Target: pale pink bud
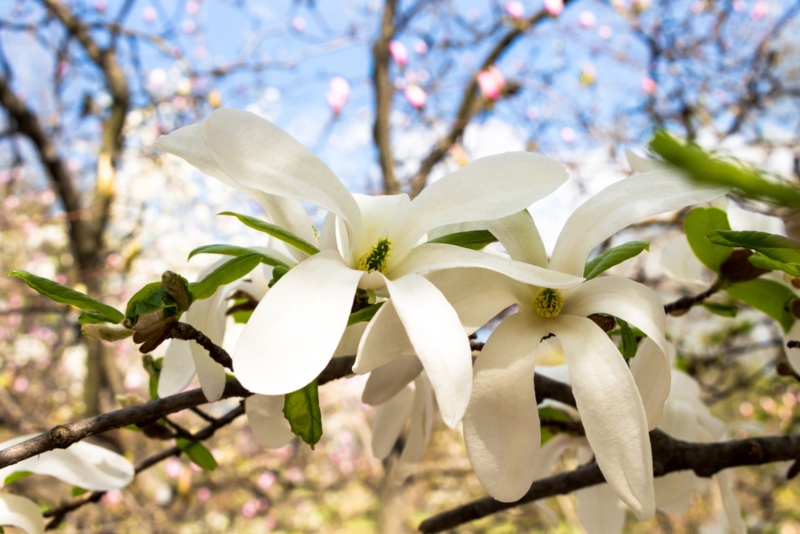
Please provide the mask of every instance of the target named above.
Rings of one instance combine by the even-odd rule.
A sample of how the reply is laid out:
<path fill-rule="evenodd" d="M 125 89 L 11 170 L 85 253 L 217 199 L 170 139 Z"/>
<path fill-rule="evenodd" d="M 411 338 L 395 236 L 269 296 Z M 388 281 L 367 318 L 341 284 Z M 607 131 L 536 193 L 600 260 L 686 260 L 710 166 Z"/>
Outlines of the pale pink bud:
<path fill-rule="evenodd" d="M 765 1 L 759 1 L 755 3 L 751 12 L 751 18 L 755 20 L 759 20 L 765 16 L 769 13 L 769 3 Z"/>
<path fill-rule="evenodd" d="M 410 84 L 404 89 L 404 94 L 409 103 L 416 109 L 421 109 L 425 106 L 426 102 L 427 96 L 425 92 L 422 88 L 415 84 Z"/>
<path fill-rule="evenodd" d="M 331 79 L 329 83 L 329 88 L 325 96 L 328 103 L 334 115 L 338 116 L 341 111 L 349 99 L 350 89 L 349 83 L 343 78 L 338 76 Z"/>
<path fill-rule="evenodd" d="M 185 7 L 185 11 L 189 16 L 194 15 L 198 13 L 200 8 L 200 6 L 198 2 L 193 0 L 189 0 L 186 4 Z"/>
<path fill-rule="evenodd" d="M 146 6 L 142 12 L 142 16 L 145 21 L 149 23 L 155 22 L 158 18 L 158 14 L 156 10 L 153 6 Z"/>
<path fill-rule="evenodd" d="M 562 128 L 561 133 L 561 137 L 564 142 L 570 143 L 574 141 L 576 136 L 575 130 L 572 128 L 567 126 Z"/>
<path fill-rule="evenodd" d="M 188 35 L 193 35 L 196 30 L 196 24 L 191 20 L 187 19 L 182 21 L 181 26 L 182 31 Z"/>
<path fill-rule="evenodd" d="M 502 91 L 506 85 L 506 80 L 502 73 L 494 66 L 490 66 L 489 68 L 478 73 L 477 78 L 478 83 L 481 90 L 484 95 L 491 100 L 497 100 L 500 96 Z"/>
<path fill-rule="evenodd" d="M 405 46 L 400 42 L 395 40 L 391 40 L 388 45 L 389 51 L 394 61 L 401 67 L 405 67 L 408 62 L 408 52 Z"/>
<path fill-rule="evenodd" d="M 649 95 L 653 95 L 657 89 L 657 84 L 651 77 L 645 77 L 641 82 L 641 89 Z"/>
<path fill-rule="evenodd" d="M 94 9 L 99 12 L 104 12 L 107 6 L 105 0 L 96 0 L 94 3 Z"/>
<path fill-rule="evenodd" d="M 613 31 L 610 25 L 603 25 L 599 28 L 598 33 L 599 37 L 604 40 L 607 40 L 611 38 L 613 34 Z"/>
<path fill-rule="evenodd" d="M 739 13 L 743 12 L 746 8 L 746 4 L 745 4 L 744 0 L 735 0 L 733 3 L 733 8 L 735 12 Z"/>
<path fill-rule="evenodd" d="M 544 8 L 551 16 L 556 17 L 563 11 L 564 7 L 563 0 L 544 0 Z"/>
<path fill-rule="evenodd" d="M 505 3 L 505 10 L 507 14 L 511 19 L 518 20 L 523 18 L 525 13 L 524 8 L 521 2 L 512 0 Z"/>
<path fill-rule="evenodd" d="M 425 56 L 428 51 L 428 46 L 426 42 L 421 39 L 416 39 L 413 44 L 413 48 L 416 54 L 420 56 Z"/>
<path fill-rule="evenodd" d="M 579 24 L 581 28 L 587 29 L 593 27 L 596 21 L 596 18 L 593 12 L 587 10 L 583 11 L 579 14 Z"/>
<path fill-rule="evenodd" d="M 307 27 L 307 22 L 305 18 L 298 16 L 292 20 L 292 26 L 295 31 L 301 32 Z"/>

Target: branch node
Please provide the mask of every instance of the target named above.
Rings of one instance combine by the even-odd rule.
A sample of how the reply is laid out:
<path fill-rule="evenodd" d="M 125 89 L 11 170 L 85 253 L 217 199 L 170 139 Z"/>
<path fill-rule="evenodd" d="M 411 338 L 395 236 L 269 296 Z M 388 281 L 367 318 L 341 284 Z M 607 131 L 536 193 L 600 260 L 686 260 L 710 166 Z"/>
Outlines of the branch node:
<path fill-rule="evenodd" d="M 53 443 L 55 448 L 66 448 L 73 444 L 76 440 L 71 430 L 66 425 L 59 425 L 50 430 L 49 435 Z"/>

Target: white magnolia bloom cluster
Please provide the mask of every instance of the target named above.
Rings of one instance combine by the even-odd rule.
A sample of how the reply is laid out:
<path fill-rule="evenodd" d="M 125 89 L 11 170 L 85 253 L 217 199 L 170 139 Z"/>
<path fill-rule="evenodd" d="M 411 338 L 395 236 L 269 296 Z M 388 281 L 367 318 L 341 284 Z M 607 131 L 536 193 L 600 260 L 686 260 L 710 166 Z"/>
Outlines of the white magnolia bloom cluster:
<path fill-rule="evenodd" d="M 536 474 L 532 467 L 540 447 L 540 429 L 533 382 L 535 356 L 541 340 L 553 336 L 563 349 L 586 435 L 602 471 L 613 490 L 642 520 L 656 513 L 649 431 L 657 426 L 671 381 L 664 340 L 665 315 L 660 299 L 646 287 L 628 279 L 606 276 L 585 280 L 584 266 L 591 251 L 618 231 L 643 218 L 717 198 L 724 190 L 693 185 L 675 170 L 651 169 L 612 185 L 578 208 L 567 222 L 549 259 L 527 207 L 560 187 L 569 178 L 565 168 L 550 158 L 530 153 L 510 153 L 478 159 L 429 186 L 413 201 L 407 195 L 369 196 L 351 194 L 318 158 L 277 126 L 248 112 L 220 109 L 199 124 L 188 126 L 159 139 L 156 148 L 180 157 L 207 174 L 247 193 L 262 205 L 275 222 L 321 249 L 314 255 L 292 250 L 292 268 L 270 289 L 252 289 L 259 302 L 237 342 L 232 357 L 237 378 L 248 389 L 263 396 L 249 414 L 254 427 L 278 424 L 281 396 L 309 384 L 337 354 L 356 354 L 355 373 L 371 373 L 364 395 L 365 402 L 379 406 L 374 447 L 378 455 L 388 451 L 409 416 L 412 422 L 404 462 L 414 463 L 427 442 L 436 406 L 448 427 L 462 420 L 470 459 L 479 478 L 494 498 L 511 502 L 525 494 Z M 647 335 L 657 355 L 648 362 L 649 380 L 658 385 L 644 398 L 616 345 L 588 316 L 606 313 L 631 323 Z M 168 356 L 159 392 L 170 393 L 184 387 L 196 369 L 209 399 L 220 397 L 225 371 L 199 350 L 175 347 Z M 486 228 L 497 238 L 509 253 L 508 257 L 427 240 L 454 228 Z M 186 319 L 219 343 L 224 329 L 224 297 L 232 290 L 229 286 L 210 299 L 193 305 Z M 495 329 L 473 367 L 468 337 L 501 311 L 515 304 L 519 308 Z M 356 294 L 384 302 L 369 323 L 346 328 Z M 318 237 L 301 204 L 311 203 L 328 211 Z M 276 429 L 277 443 L 290 434 Z"/>
<path fill-rule="evenodd" d="M 120 455 L 98 446 L 82 442 L 78 442 L 65 449 L 56 449 L 22 461 L 0 470 L 0 487 L 4 484 L 8 477 L 16 473 L 29 473 L 52 476 L 74 486 L 93 491 L 107 491 L 127 486 L 134 478 L 134 467 L 128 460 Z M 28 534 L 39 534 L 45 531 L 44 519 L 38 505 L 33 501 L 27 498 L 7 493 L 0 493 L 0 525 L 17 527 Z M 0 443 L 0 450 L 16 445 L 36 436 L 28 435 Z"/>

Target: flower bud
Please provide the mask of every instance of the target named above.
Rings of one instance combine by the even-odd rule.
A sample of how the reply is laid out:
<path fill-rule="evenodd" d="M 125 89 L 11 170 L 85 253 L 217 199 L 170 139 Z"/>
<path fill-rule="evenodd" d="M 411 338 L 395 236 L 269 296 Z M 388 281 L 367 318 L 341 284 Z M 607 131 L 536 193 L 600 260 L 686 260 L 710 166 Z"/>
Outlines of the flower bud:
<path fill-rule="evenodd" d="M 735 249 L 727 260 L 720 266 L 720 273 L 728 280 L 735 283 L 753 280 L 770 271 L 754 265 L 747 259 L 753 254 L 753 251 L 748 249 Z"/>

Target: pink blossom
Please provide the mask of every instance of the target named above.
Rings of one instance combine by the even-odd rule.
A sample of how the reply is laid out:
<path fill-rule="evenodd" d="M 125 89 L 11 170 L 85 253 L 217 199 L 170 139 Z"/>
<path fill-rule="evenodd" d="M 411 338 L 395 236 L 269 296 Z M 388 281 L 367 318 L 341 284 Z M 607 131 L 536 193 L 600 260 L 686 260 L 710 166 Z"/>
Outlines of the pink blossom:
<path fill-rule="evenodd" d="M 755 20 L 759 20 L 765 16 L 769 13 L 769 3 L 763 0 L 755 3 L 752 9 L 751 14 L 751 18 Z"/>
<path fill-rule="evenodd" d="M 254 500 L 250 500 L 245 503 L 242 507 L 241 512 L 244 517 L 249 519 L 253 517 L 257 514 L 258 510 L 258 503 Z"/>
<path fill-rule="evenodd" d="M 183 470 L 183 465 L 181 461 L 176 458 L 171 458 L 164 463 L 164 468 L 166 475 L 170 478 L 176 478 L 180 475 Z"/>
<path fill-rule="evenodd" d="M 576 136 L 575 130 L 572 128 L 567 126 L 562 128 L 560 134 L 561 132 L 561 137 L 564 142 L 570 143 L 574 141 Z"/>
<path fill-rule="evenodd" d="M 293 29 L 299 32 L 301 32 L 306 28 L 307 24 L 307 22 L 305 18 L 298 16 L 292 20 L 292 25 Z"/>
<path fill-rule="evenodd" d="M 427 96 L 425 92 L 422 88 L 415 84 L 410 84 L 404 89 L 404 94 L 409 103 L 416 109 L 421 109 L 425 106 L 426 102 Z"/>
<path fill-rule="evenodd" d="M 191 16 L 196 14 L 199 12 L 200 6 L 198 2 L 194 0 L 189 0 L 185 6 L 185 12 Z"/>
<path fill-rule="evenodd" d="M 201 502 L 206 502 L 210 499 L 211 495 L 211 490 L 206 486 L 202 486 L 198 488 L 197 493 L 198 500 Z"/>
<path fill-rule="evenodd" d="M 24 377 L 20 376 L 14 379 L 12 386 L 13 391 L 16 393 L 25 393 L 28 389 L 30 383 L 28 379 Z"/>
<path fill-rule="evenodd" d="M 641 89 L 649 95 L 654 95 L 657 89 L 657 84 L 651 77 L 647 77 L 641 80 Z"/>
<path fill-rule="evenodd" d="M 336 76 L 329 81 L 329 88 L 325 96 L 330 107 L 335 116 L 338 116 L 349 99 L 350 87 L 349 83 L 344 78 Z"/>
<path fill-rule="evenodd" d="M 413 51 L 420 56 L 425 56 L 428 51 L 428 45 L 424 40 L 420 39 L 416 39 L 413 44 Z"/>
<path fill-rule="evenodd" d="M 608 25 L 603 25 L 599 27 L 598 33 L 599 37 L 604 40 L 607 40 L 611 38 L 613 34 L 613 32 L 612 28 Z"/>
<path fill-rule="evenodd" d="M 274 485 L 276 478 L 275 474 L 271 471 L 264 471 L 259 477 L 257 483 L 258 487 L 265 492 L 267 491 Z"/>
<path fill-rule="evenodd" d="M 593 12 L 586 10 L 579 13 L 579 24 L 581 28 L 587 29 L 593 27 L 596 21 L 596 17 Z"/>
<path fill-rule="evenodd" d="M 551 16 L 556 17 L 561 14 L 564 8 L 563 0 L 544 0 L 544 8 Z"/>
<path fill-rule="evenodd" d="M 105 0 L 96 0 L 94 3 L 94 9 L 99 12 L 104 12 L 107 6 Z"/>
<path fill-rule="evenodd" d="M 394 61 L 401 67 L 405 67 L 408 62 L 408 52 L 405 46 L 400 41 L 392 40 L 388 44 L 389 51 Z"/>
<path fill-rule="evenodd" d="M 511 19 L 518 20 L 523 18 L 525 13 L 524 7 L 521 2 L 513 0 L 505 3 L 505 10 L 507 14 Z"/>
<path fill-rule="evenodd" d="M 735 12 L 739 13 L 743 12 L 746 8 L 746 4 L 745 4 L 744 0 L 735 0 L 733 3 L 733 8 Z"/>
<path fill-rule="evenodd" d="M 144 8 L 142 12 L 142 16 L 145 21 L 149 23 L 155 22 L 158 18 L 158 14 L 155 8 L 149 5 Z"/>
<path fill-rule="evenodd" d="M 486 97 L 493 101 L 498 99 L 506 85 L 506 79 L 497 67 L 491 65 L 489 68 L 478 73 L 477 77 L 477 81 L 482 92 Z"/>
<path fill-rule="evenodd" d="M 195 23 L 191 20 L 185 19 L 187 20 L 182 21 L 181 26 L 182 31 L 188 35 L 192 35 L 196 32 L 196 27 Z"/>
<path fill-rule="evenodd" d="M 108 504 L 111 505 L 119 504 L 123 500 L 122 493 L 117 489 L 113 489 L 106 492 L 103 496 L 103 501 Z"/>

